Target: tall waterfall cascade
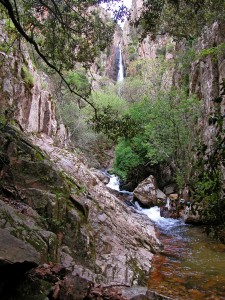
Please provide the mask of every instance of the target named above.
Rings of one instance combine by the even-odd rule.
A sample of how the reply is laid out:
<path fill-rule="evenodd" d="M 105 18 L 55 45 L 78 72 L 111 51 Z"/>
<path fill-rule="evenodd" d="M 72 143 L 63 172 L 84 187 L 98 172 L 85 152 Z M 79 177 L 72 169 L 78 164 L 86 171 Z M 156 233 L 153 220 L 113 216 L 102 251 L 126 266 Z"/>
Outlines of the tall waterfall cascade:
<path fill-rule="evenodd" d="M 122 51 L 120 45 L 118 46 L 119 48 L 119 68 L 117 78 L 117 82 L 120 82 L 124 80 L 124 68 L 122 55 Z"/>

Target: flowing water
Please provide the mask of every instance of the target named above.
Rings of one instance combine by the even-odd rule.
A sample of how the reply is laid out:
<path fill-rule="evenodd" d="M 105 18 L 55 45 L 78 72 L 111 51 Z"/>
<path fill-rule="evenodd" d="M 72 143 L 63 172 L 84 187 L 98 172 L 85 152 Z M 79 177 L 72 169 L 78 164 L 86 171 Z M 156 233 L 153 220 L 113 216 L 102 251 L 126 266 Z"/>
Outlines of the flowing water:
<path fill-rule="evenodd" d="M 106 186 L 114 190 L 119 191 L 120 189 L 120 181 L 118 177 L 114 175 L 109 175 L 108 173 L 109 178 L 110 176 L 110 180 L 109 182 Z"/>
<path fill-rule="evenodd" d="M 122 55 L 122 51 L 119 43 L 118 48 L 119 53 L 118 68 L 117 80 L 118 86 L 118 95 L 121 96 L 121 93 L 122 83 L 124 79 L 124 68 Z"/>
<path fill-rule="evenodd" d="M 225 246 L 206 236 L 202 227 L 196 227 L 184 224 L 181 220 L 167 219 L 160 217 L 160 212 L 158 206 L 150 209 L 143 209 L 142 212 L 149 216 L 150 219 L 154 221 L 158 230 L 158 236 L 164 246 L 164 251 L 154 257 L 148 285 L 148 288 L 164 295 L 169 296 L 173 299 L 197 300 L 204 299 L 225 299 Z"/>
<path fill-rule="evenodd" d="M 122 55 L 122 51 L 120 45 L 118 46 L 119 48 L 119 68 L 117 78 L 117 82 L 120 82 L 124 80 L 124 69 Z"/>
<path fill-rule="evenodd" d="M 166 218 L 161 217 L 159 207 L 155 207 L 148 209 L 143 209 L 135 202 L 136 210 L 145 214 L 155 223 L 158 237 L 164 246 L 163 252 L 155 255 L 152 264 L 148 285 L 149 289 L 169 297 L 173 300 L 225 300 L 225 245 L 221 244 L 207 236 L 203 231 L 203 227 L 198 227 L 184 224 L 182 220 Z M 119 178 L 114 175 L 111 175 L 109 186 L 114 186 L 117 191 L 119 190 Z M 169 205 L 169 200 L 166 204 Z"/>

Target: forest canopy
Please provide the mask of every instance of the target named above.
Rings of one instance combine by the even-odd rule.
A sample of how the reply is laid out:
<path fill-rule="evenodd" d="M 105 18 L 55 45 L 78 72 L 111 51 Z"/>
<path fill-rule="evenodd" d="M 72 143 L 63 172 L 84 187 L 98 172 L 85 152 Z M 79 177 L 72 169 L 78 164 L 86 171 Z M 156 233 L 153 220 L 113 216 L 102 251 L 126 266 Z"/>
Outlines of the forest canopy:
<path fill-rule="evenodd" d="M 138 27 L 143 39 L 147 34 L 151 34 L 153 37 L 159 34 L 162 35 L 166 33 L 178 38 L 192 38 L 198 36 L 206 25 L 208 26 L 215 21 L 224 21 L 225 15 L 225 4 L 224 0 L 192 0 L 188 1 L 184 0 L 147 0 L 143 2 L 143 8 L 141 14 L 133 22 L 136 27 Z"/>

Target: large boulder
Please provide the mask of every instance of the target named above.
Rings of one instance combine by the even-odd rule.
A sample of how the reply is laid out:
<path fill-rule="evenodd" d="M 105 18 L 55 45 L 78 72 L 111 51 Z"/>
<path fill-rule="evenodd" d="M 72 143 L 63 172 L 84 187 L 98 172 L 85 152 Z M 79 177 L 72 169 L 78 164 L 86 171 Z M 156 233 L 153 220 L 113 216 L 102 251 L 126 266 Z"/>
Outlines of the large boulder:
<path fill-rule="evenodd" d="M 186 224 L 201 225 L 202 223 L 202 219 L 201 214 L 197 205 L 186 206 L 181 215 L 183 219 Z"/>
<path fill-rule="evenodd" d="M 105 184 L 108 184 L 110 180 L 110 177 L 106 175 L 103 171 L 96 169 L 92 168 L 91 170 L 94 175 L 102 182 Z"/>
<path fill-rule="evenodd" d="M 5 229 L 0 229 L 0 264 L 7 264 L 22 263 L 27 262 L 32 264 L 37 265 L 40 263 L 40 254 L 36 251 L 34 247 L 12 235 L 9 230 Z"/>
<path fill-rule="evenodd" d="M 140 203 L 147 207 L 151 207 L 159 204 L 160 201 L 158 200 L 164 200 L 166 199 L 166 195 L 161 191 L 157 188 L 156 181 L 153 175 L 151 175 L 148 177 L 137 186 L 134 191 L 134 197 L 138 199 Z"/>

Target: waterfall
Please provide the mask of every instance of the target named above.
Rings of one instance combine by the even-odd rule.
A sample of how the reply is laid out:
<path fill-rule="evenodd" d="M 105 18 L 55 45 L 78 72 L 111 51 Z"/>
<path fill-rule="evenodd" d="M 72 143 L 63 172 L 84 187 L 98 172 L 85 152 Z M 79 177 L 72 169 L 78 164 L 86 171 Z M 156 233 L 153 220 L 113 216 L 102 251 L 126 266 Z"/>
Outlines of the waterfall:
<path fill-rule="evenodd" d="M 115 175 L 110 175 L 110 180 L 108 184 L 105 186 L 107 186 L 112 189 L 117 191 L 121 190 L 119 188 L 120 182 L 119 178 Z"/>
<path fill-rule="evenodd" d="M 169 210 L 170 208 L 170 198 L 168 196 L 167 199 L 165 200 L 167 200 L 165 208 L 166 206 Z"/>
<path fill-rule="evenodd" d="M 120 82 L 124 80 L 124 69 L 123 62 L 122 53 L 120 45 L 118 46 L 119 50 L 119 60 L 118 64 L 119 68 L 117 78 L 117 82 Z"/>

